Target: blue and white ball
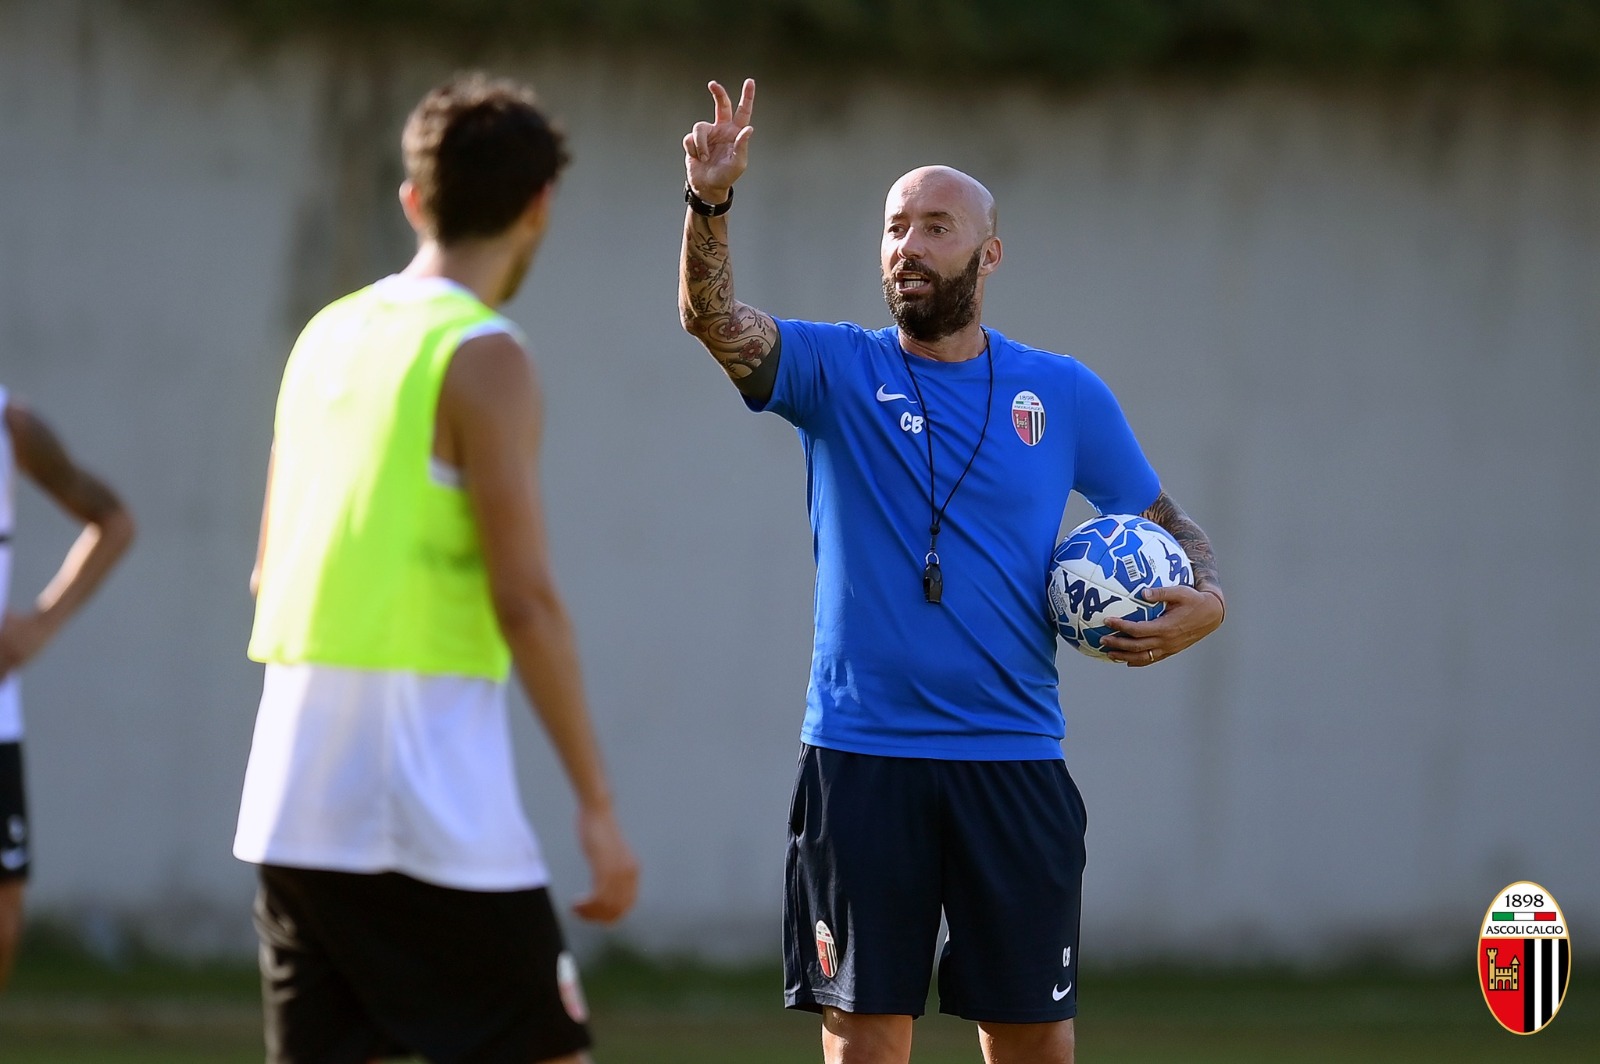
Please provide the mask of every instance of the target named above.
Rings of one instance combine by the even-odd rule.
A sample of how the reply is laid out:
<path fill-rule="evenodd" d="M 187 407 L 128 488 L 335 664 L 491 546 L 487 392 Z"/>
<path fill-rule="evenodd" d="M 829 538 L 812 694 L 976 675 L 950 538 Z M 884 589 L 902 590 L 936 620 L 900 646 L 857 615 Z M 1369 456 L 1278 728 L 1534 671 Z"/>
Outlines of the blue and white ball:
<path fill-rule="evenodd" d="M 1149 588 L 1193 583 L 1192 564 L 1181 546 L 1162 527 L 1136 515 L 1103 515 L 1085 522 L 1064 536 L 1055 550 L 1048 585 L 1048 601 L 1058 632 L 1067 643 L 1088 656 L 1108 660 L 1100 641 L 1115 631 L 1104 622 L 1108 616 L 1143 622 L 1161 615 L 1164 605 L 1142 599 L 1140 593 Z"/>

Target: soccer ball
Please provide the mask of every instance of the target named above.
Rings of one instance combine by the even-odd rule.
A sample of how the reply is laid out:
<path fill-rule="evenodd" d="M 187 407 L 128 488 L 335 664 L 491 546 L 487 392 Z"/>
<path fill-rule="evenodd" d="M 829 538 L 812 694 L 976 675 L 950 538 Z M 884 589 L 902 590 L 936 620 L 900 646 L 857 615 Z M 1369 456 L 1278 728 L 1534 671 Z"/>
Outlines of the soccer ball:
<path fill-rule="evenodd" d="M 1180 545 L 1162 527 L 1136 515 L 1103 515 L 1083 523 L 1065 536 L 1055 550 L 1048 583 L 1050 609 L 1059 634 L 1071 646 L 1089 656 L 1109 661 L 1100 640 L 1116 631 L 1104 623 L 1105 617 L 1118 617 L 1139 622 L 1159 617 L 1165 606 L 1139 598 L 1142 589 L 1193 583 L 1192 564 Z"/>

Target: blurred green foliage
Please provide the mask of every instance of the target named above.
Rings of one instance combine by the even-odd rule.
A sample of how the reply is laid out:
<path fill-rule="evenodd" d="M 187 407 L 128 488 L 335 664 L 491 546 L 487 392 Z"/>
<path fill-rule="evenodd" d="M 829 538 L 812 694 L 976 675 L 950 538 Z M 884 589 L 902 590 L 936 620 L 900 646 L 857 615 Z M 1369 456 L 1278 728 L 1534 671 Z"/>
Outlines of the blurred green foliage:
<path fill-rule="evenodd" d="M 1424 70 L 1525 72 L 1580 84 L 1600 83 L 1600 0 L 744 0 L 302 0 L 193 0 L 211 6 L 254 37 L 270 39 L 314 33 L 394 34 L 460 47 L 583 44 L 802 62 L 812 67 L 888 71 L 913 80 L 968 76 L 1038 79 L 1069 84 L 1125 74 L 1214 73 L 1269 69 L 1312 76 L 1404 73 Z"/>

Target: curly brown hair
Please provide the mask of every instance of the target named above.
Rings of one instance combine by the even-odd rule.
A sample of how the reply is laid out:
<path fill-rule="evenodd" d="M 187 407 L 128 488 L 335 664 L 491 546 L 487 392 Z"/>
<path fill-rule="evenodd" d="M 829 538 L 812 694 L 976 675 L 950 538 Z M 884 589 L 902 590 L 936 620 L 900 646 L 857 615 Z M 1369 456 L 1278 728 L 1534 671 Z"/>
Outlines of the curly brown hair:
<path fill-rule="evenodd" d="M 410 114 L 401 139 L 407 179 L 415 185 L 431 237 L 446 246 L 470 239 L 496 236 L 507 229 L 542 189 L 555 179 L 569 160 L 562 131 L 541 111 L 532 89 L 512 81 L 474 72 L 457 76 L 430 91 Z"/>

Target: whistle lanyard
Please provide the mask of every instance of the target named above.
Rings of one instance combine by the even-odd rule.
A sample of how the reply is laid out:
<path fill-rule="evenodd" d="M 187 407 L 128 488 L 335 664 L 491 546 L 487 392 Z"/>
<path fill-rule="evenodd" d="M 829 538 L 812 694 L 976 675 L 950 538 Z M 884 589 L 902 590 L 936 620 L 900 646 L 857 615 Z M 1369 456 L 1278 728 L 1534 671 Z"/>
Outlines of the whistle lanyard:
<path fill-rule="evenodd" d="M 923 414 L 926 428 L 929 481 L 928 499 L 930 508 L 929 545 L 924 561 L 923 583 L 925 599 L 929 604 L 942 603 L 943 579 L 937 544 L 944 517 L 956 493 L 973 465 L 986 438 L 993 406 L 994 370 L 990 336 L 984 329 L 985 345 L 983 355 L 987 359 L 988 373 L 988 391 L 982 430 L 971 456 L 941 505 L 936 502 L 935 466 L 933 440 L 934 424 L 931 411 L 924 400 L 916 374 L 912 371 L 909 358 L 902 345 L 899 351 Z"/>

